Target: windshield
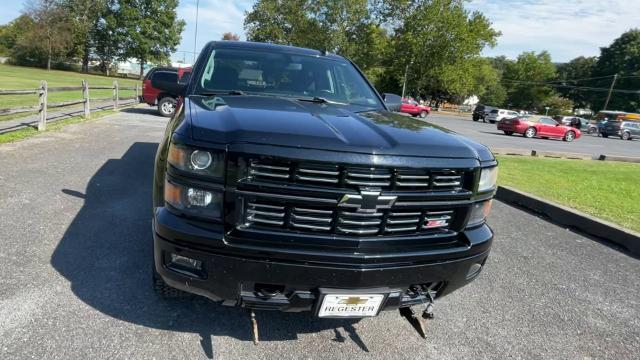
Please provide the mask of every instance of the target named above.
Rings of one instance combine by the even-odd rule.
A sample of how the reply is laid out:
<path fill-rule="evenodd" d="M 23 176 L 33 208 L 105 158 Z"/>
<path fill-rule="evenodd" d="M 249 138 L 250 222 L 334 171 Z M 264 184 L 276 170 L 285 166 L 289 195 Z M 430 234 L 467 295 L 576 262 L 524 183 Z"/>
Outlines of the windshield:
<path fill-rule="evenodd" d="M 211 53 L 201 77 L 197 82 L 197 94 L 215 94 L 238 90 L 248 94 L 290 97 L 300 99 L 312 99 L 317 96 L 331 102 L 363 109 L 383 109 L 383 105 L 372 89 L 350 62 L 334 60 L 324 57 L 299 55 L 280 52 L 271 52 L 242 49 L 216 49 Z"/>

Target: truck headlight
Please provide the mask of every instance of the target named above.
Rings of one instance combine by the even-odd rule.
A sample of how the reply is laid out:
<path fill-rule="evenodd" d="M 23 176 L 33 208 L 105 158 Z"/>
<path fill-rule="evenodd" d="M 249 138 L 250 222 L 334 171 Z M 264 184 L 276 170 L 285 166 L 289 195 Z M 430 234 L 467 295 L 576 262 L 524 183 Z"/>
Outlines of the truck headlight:
<path fill-rule="evenodd" d="M 222 192 L 213 190 L 199 188 L 191 186 L 178 184 L 171 181 L 166 180 L 164 188 L 164 198 L 167 203 L 179 211 L 187 215 L 195 216 L 208 219 L 222 219 L 222 200 L 223 202 Z"/>
<path fill-rule="evenodd" d="M 485 222 L 491 210 L 492 204 L 492 200 L 488 200 L 486 201 L 480 202 L 473 204 L 467 225 L 467 227 L 471 227 L 479 225 Z"/>
<path fill-rule="evenodd" d="M 478 192 L 482 192 L 494 189 L 496 186 L 497 182 L 498 170 L 498 166 L 493 166 L 495 167 L 485 168 L 481 169 L 481 173 L 478 188 Z"/>
<path fill-rule="evenodd" d="M 207 150 L 195 149 L 182 145 L 171 143 L 169 149 L 167 161 L 171 165 L 179 170 L 194 174 L 222 178 L 224 171 L 224 152 L 214 152 Z"/>

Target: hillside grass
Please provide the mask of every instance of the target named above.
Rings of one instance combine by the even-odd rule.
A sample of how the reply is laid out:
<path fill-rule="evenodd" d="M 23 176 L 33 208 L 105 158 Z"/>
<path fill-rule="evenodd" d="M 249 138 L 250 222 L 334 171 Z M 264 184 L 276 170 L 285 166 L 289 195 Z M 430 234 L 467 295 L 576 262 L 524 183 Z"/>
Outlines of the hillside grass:
<path fill-rule="evenodd" d="M 112 86 L 115 79 L 121 87 L 131 87 L 137 85 L 141 86 L 141 81 L 134 79 L 114 78 L 110 77 L 55 70 L 48 71 L 43 69 L 0 64 L 0 89 L 5 90 L 32 89 L 39 88 L 41 80 L 47 80 L 49 88 L 54 87 L 80 87 L 83 79 L 87 80 L 90 86 Z M 25 95 L 0 95 L 0 109 L 17 107 L 38 105 L 38 94 L 27 94 Z M 48 102 L 53 103 L 78 100 L 82 100 L 82 91 L 64 91 L 62 92 L 48 92 Z M 113 94 L 112 90 L 90 90 L 90 98 L 94 100 L 104 98 L 111 98 Z M 135 90 L 119 90 L 119 97 L 131 97 L 135 95 Z M 0 121 L 15 118 L 20 115 L 0 116 Z"/>
<path fill-rule="evenodd" d="M 515 188 L 554 202 L 611 222 L 632 230 L 640 231 L 640 164 L 618 162 L 583 160 L 574 160 L 510 156 L 499 156 L 499 184 Z"/>

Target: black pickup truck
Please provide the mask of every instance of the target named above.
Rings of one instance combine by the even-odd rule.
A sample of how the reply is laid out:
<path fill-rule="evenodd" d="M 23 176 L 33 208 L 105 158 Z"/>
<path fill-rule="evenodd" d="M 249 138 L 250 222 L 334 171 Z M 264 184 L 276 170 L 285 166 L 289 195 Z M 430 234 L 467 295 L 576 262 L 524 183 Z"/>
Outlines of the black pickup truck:
<path fill-rule="evenodd" d="M 407 309 L 420 304 L 432 305 L 433 300 L 462 287 L 478 276 L 488 256 L 494 234 L 485 223 L 495 190 L 498 163 L 486 147 L 437 126 L 390 111 L 399 108 L 400 98 L 390 94 L 380 95 L 355 65 L 341 56 L 303 48 L 256 43 L 223 41 L 206 44 L 191 73 L 178 83 L 156 81 L 152 86 L 182 95 L 182 100 L 160 143 L 155 164 L 153 211 L 154 265 L 153 274 L 155 289 L 166 296 L 176 294 L 176 290 L 205 296 L 224 305 L 294 312 L 311 311 L 320 317 L 373 317 L 383 309 Z"/>

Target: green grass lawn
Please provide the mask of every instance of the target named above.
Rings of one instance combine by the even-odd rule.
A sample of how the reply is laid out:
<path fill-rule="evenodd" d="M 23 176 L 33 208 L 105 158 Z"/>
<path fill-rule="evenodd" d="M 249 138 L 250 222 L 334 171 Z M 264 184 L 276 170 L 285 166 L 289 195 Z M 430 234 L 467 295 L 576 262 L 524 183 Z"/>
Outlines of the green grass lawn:
<path fill-rule="evenodd" d="M 640 231 L 640 164 L 617 162 L 582 160 L 570 160 L 512 156 L 499 156 L 499 184 L 512 187 L 572 208 L 636 231 Z"/>
<path fill-rule="evenodd" d="M 57 87 L 80 86 L 83 79 L 87 80 L 90 86 L 112 86 L 114 80 L 117 80 L 120 87 L 129 87 L 141 84 L 139 80 L 131 79 L 116 78 L 72 72 L 52 70 L 48 71 L 43 69 L 15 66 L 0 64 L 0 89 L 6 90 L 25 89 L 30 89 L 39 88 L 41 79 L 48 81 L 48 87 Z M 26 95 L 0 95 L 0 109 L 24 106 L 38 105 L 38 95 L 34 94 Z M 52 103 L 78 100 L 82 99 L 82 91 L 65 91 L 63 92 L 50 92 L 48 95 L 48 102 Z M 112 97 L 112 90 L 90 90 L 90 97 L 93 99 Z M 120 90 L 120 97 L 128 97 L 136 95 L 134 90 Z M 8 117 L 0 117 L 0 121 L 8 119 Z"/>

